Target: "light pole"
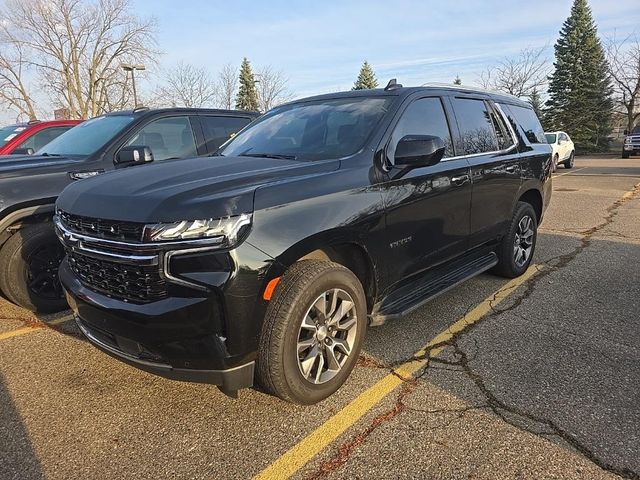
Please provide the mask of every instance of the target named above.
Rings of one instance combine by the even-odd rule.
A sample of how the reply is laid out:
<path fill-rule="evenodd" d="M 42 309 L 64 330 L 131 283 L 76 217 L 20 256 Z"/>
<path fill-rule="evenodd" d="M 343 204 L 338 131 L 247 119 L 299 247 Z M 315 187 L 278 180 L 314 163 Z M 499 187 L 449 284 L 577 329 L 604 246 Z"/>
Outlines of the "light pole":
<path fill-rule="evenodd" d="M 135 81 L 135 70 L 143 71 L 145 70 L 145 66 L 141 64 L 121 64 L 121 68 L 127 72 L 131 71 L 133 89 L 134 99 L 134 108 L 138 107 L 137 99 L 137 95 Z"/>

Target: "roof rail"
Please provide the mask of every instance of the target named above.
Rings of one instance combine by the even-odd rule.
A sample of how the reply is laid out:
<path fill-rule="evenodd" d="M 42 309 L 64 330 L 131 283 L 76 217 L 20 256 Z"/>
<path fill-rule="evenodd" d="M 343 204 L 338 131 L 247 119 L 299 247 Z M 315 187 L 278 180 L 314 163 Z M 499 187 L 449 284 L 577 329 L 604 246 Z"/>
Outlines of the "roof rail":
<path fill-rule="evenodd" d="M 133 111 L 135 113 L 143 111 L 145 111 L 149 110 L 149 107 L 145 106 L 138 106 L 134 108 Z"/>
<path fill-rule="evenodd" d="M 41 122 L 40 120 L 36 119 L 32 119 L 27 122 L 27 125 L 31 125 L 36 124 Z"/>
<path fill-rule="evenodd" d="M 518 97 L 514 95 L 504 92 L 496 90 L 486 89 L 481 87 L 473 86 L 457 85 L 441 82 L 428 82 L 421 85 L 423 87 L 435 87 L 447 89 L 464 90 L 472 91 L 482 93 L 488 93 L 502 95 L 507 97 L 511 97 L 515 99 L 522 100 Z"/>

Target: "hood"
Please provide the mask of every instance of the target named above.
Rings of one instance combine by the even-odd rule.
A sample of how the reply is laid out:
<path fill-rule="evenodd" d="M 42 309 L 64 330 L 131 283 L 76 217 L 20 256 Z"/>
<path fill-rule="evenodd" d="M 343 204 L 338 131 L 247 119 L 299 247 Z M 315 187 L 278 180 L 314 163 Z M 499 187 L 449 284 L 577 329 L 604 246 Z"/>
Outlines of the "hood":
<path fill-rule="evenodd" d="M 213 218 L 252 212 L 254 192 L 259 186 L 295 177 L 312 175 L 334 170 L 340 165 L 338 160 L 311 162 L 265 158 L 216 156 L 170 161 L 161 163 L 124 168 L 115 172 L 76 182 L 68 186 L 59 197 L 57 203 L 58 208 L 76 215 L 91 217 L 144 223 Z"/>
<path fill-rule="evenodd" d="M 72 158 L 60 156 L 14 155 L 2 155 L 0 158 L 0 177 L 7 176 L 12 176 L 33 173 L 39 170 L 51 170 L 56 171 L 61 169 L 66 170 L 68 165 L 85 159 L 79 159 L 78 157 Z"/>

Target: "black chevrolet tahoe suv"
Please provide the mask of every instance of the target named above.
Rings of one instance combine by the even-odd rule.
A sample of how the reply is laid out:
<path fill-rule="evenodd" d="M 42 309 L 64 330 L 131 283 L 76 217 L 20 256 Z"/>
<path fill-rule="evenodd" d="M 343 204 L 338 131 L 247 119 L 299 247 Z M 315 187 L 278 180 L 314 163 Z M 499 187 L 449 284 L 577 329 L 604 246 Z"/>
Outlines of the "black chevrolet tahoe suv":
<path fill-rule="evenodd" d="M 404 88 L 392 82 L 384 89 L 354 91 L 307 98 L 271 110 L 223 146 L 216 156 L 159 164 L 128 172 L 117 172 L 69 185 L 57 200 L 55 224 L 67 253 L 58 273 L 81 330 L 94 345 L 128 364 L 168 378 L 216 384 L 229 395 L 258 382 L 264 389 L 288 401 L 309 404 L 324 399 L 340 387 L 356 363 L 367 327 L 404 315 L 460 282 L 490 269 L 506 278 L 521 275 L 529 267 L 536 243 L 536 233 L 551 195 L 551 151 L 539 122 L 530 105 L 513 97 L 460 88 L 430 87 Z"/>
<path fill-rule="evenodd" d="M 232 134 L 237 132 L 258 115 L 254 113 L 220 110 L 196 109 L 141 109 L 117 112 L 93 118 L 66 132 L 45 146 L 34 155 L 0 156 L 0 292 L 11 301 L 26 308 L 41 312 L 51 312 L 68 308 L 57 277 L 57 269 L 65 253 L 56 237 L 51 221 L 56 197 L 68 183 L 120 167 L 173 158 L 193 157 L 212 153 Z"/>

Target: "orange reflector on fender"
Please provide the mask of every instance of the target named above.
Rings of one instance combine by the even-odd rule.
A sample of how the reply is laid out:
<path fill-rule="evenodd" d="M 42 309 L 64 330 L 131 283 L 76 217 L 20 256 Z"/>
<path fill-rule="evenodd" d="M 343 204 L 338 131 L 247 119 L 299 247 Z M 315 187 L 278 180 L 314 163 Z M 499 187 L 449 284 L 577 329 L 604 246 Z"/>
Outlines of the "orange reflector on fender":
<path fill-rule="evenodd" d="M 276 277 L 268 282 L 263 294 L 263 299 L 267 301 L 269 301 L 271 298 L 275 289 L 279 282 L 281 277 Z"/>

